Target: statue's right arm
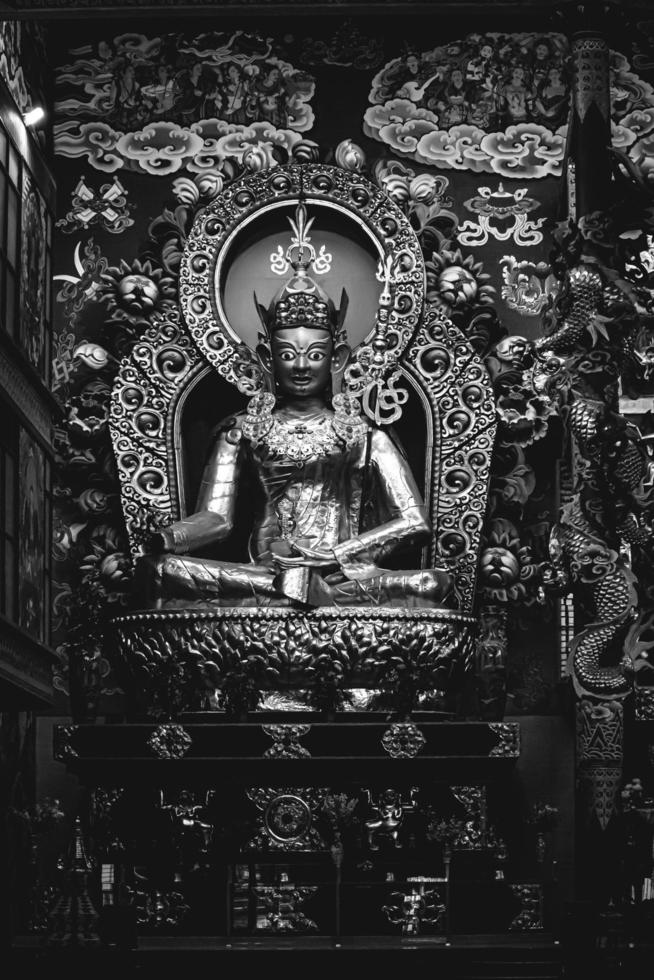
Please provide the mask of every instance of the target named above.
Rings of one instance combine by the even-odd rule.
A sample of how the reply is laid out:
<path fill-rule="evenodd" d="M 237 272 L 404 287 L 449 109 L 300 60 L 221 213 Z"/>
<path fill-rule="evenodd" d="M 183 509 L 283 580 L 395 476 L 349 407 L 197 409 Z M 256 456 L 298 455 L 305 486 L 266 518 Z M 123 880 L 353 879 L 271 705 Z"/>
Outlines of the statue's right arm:
<path fill-rule="evenodd" d="M 195 512 L 162 530 L 154 543 L 155 550 L 179 554 L 190 553 L 226 538 L 233 528 L 235 507 L 241 463 L 242 433 L 237 424 L 227 428 L 222 428 L 210 453 L 203 474 Z"/>

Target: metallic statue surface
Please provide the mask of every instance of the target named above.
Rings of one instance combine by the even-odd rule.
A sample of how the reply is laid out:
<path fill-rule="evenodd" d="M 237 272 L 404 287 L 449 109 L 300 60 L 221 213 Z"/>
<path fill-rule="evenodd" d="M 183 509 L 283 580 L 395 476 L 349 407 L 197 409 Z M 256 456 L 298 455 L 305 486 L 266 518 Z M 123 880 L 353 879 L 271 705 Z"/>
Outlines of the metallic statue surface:
<path fill-rule="evenodd" d="M 113 619 L 112 661 L 137 704 L 162 716 L 218 700 L 231 711 L 253 710 L 268 690 L 309 690 L 312 705 L 336 708 L 350 703 L 350 689 L 366 689 L 408 710 L 425 691 L 458 691 L 474 661 L 476 575 L 496 422 L 492 385 L 483 364 L 465 337 L 436 304 L 424 305 L 425 269 L 419 242 L 405 215 L 362 175 L 307 163 L 244 176 L 197 215 L 184 250 L 180 272 L 180 307 L 153 323 L 122 363 L 112 395 L 110 427 L 121 485 L 121 503 L 136 573 L 135 609 Z M 294 206 L 291 245 L 270 255 L 270 272 L 290 278 L 266 308 L 254 297 L 263 330 L 258 343 L 245 344 L 227 319 L 223 299 L 234 243 L 263 215 L 266 221 Z M 338 214 L 343 229 L 364 229 L 378 255 L 379 305 L 365 338 L 354 341 L 344 330 L 347 296 L 341 295 L 338 308 L 315 280 L 331 256 L 312 247 L 308 231 L 330 214 Z M 224 420 L 214 433 L 197 502 L 189 514 L 183 492 L 180 413 L 190 390 L 211 369 L 249 398 L 247 410 Z M 424 500 L 388 425 L 401 417 L 406 385 L 417 397 L 425 414 Z M 252 528 L 249 561 L 238 561 L 230 537 L 241 531 L 244 517 Z M 415 544 L 415 558 L 400 558 Z"/>
<path fill-rule="evenodd" d="M 154 547 L 162 554 L 144 557 L 138 564 L 147 600 L 157 605 L 201 600 L 223 605 L 286 605 L 297 603 L 318 606 L 369 604 L 435 606 L 451 592 L 451 576 L 442 569 L 387 571 L 378 565 L 399 546 L 425 539 L 431 531 L 426 509 L 406 460 L 390 435 L 374 427 L 351 409 L 347 396 L 335 396 L 335 411 L 324 396 L 333 371 L 340 369 L 350 350 L 325 327 L 308 322 L 276 329 L 258 349 L 262 362 L 275 379 L 276 395 L 260 394 L 253 399 L 247 412 L 227 420 L 220 428 L 204 471 L 196 512 L 154 535 Z M 240 498 L 240 488 L 246 475 L 258 501 L 250 543 L 251 564 L 192 557 L 194 552 L 225 540 L 232 530 L 237 506 L 252 507 L 252 497 Z"/>

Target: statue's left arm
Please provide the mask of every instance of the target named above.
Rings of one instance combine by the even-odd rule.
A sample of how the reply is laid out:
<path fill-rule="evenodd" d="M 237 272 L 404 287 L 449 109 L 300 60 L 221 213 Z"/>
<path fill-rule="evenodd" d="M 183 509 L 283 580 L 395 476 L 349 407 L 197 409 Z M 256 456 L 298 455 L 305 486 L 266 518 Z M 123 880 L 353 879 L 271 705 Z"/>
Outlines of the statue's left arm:
<path fill-rule="evenodd" d="M 431 529 L 425 506 L 407 461 L 387 433 L 374 428 L 371 432 L 369 463 L 374 479 L 375 493 L 379 495 L 379 501 L 388 517 L 386 521 L 339 544 L 334 549 L 335 556 L 342 568 L 354 563 L 375 565 L 400 545 L 419 541 L 429 534 Z"/>
<path fill-rule="evenodd" d="M 159 550 L 181 554 L 188 553 L 222 540 L 228 536 L 233 528 L 235 504 L 239 478 L 242 434 L 240 428 L 233 426 L 220 431 L 205 466 L 195 512 L 162 530 L 160 534 Z"/>

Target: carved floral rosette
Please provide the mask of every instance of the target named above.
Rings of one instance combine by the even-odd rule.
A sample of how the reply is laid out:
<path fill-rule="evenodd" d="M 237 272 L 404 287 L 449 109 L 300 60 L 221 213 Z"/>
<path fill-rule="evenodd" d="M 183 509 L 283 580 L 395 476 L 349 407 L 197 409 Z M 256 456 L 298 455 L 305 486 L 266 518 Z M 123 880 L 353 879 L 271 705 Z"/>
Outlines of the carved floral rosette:
<path fill-rule="evenodd" d="M 312 688 L 325 662 L 338 671 L 342 689 L 368 687 L 394 692 L 403 675 L 411 672 L 418 690 L 454 692 L 460 688 L 473 662 L 475 619 L 450 610 L 330 607 L 304 612 L 281 608 L 239 608 L 211 609 L 203 608 L 138 612 L 115 617 L 107 648 L 127 692 L 138 697 L 146 690 L 155 710 L 169 710 L 171 666 L 175 674 L 174 697 L 182 697 L 184 708 L 192 707 L 205 692 L 221 689 L 238 677 L 246 677 L 259 691 Z"/>

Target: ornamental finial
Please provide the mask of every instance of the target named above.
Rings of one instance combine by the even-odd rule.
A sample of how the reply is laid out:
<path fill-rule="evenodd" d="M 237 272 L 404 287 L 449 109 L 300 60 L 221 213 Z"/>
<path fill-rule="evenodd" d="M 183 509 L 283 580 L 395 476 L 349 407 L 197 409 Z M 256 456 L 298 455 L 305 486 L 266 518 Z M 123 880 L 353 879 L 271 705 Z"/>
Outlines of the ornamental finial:
<path fill-rule="evenodd" d="M 317 253 L 309 235 L 314 219 L 308 217 L 306 206 L 301 201 L 296 209 L 294 218 L 288 218 L 293 234 L 290 244 L 284 252 L 281 244 L 277 246 L 277 250 L 271 254 L 270 261 L 271 271 L 278 275 L 285 275 L 291 268 L 297 276 L 304 277 L 310 269 L 314 274 L 322 275 L 330 272 L 332 261 L 332 255 L 326 251 L 326 245 L 322 245 Z"/>

